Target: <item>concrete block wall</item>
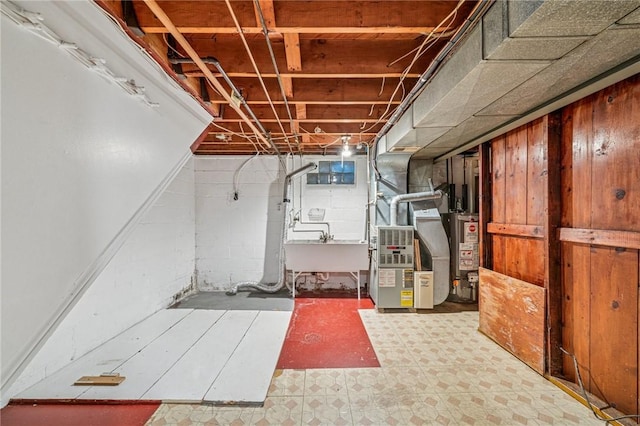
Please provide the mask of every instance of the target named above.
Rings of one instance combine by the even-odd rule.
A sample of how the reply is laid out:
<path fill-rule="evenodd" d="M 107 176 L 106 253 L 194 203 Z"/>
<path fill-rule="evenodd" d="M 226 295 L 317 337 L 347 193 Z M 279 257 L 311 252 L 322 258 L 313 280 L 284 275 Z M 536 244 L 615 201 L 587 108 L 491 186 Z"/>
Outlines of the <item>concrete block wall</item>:
<path fill-rule="evenodd" d="M 253 158 L 249 156 L 197 156 L 195 160 L 196 232 L 196 268 L 198 287 L 204 290 L 227 290 L 239 281 L 260 281 L 269 283 L 278 281 L 278 264 L 283 218 L 283 186 L 285 173 L 281 171 L 278 159 L 272 156 L 260 156 Z M 237 183 L 238 199 L 234 200 L 234 178 Z"/>
<path fill-rule="evenodd" d="M 195 159 L 196 211 L 196 270 L 198 287 L 203 290 L 225 290 L 242 281 L 276 282 L 279 278 L 278 267 L 281 235 L 284 216 L 283 194 L 285 174 L 276 157 L 223 156 L 199 156 Z M 356 184 L 342 187 L 323 186 L 313 187 L 306 185 L 304 176 L 294 178 L 290 195 L 292 200 L 289 207 L 295 211 L 302 207 L 304 221 L 308 220 L 308 209 L 316 207 L 326 209 L 325 221 L 329 221 L 334 239 L 362 240 L 364 236 L 365 216 L 365 206 L 367 199 L 366 157 L 356 157 Z M 303 158 L 288 159 L 287 167 L 289 171 L 309 162 L 340 160 L 339 156 L 308 156 Z M 288 239 L 301 239 L 318 238 L 320 234 L 288 232 Z M 238 200 L 234 199 L 234 178 L 237 182 Z M 344 276 L 341 281 L 355 287 L 350 278 Z M 309 227 L 314 225 L 297 225 L 303 227 Z"/>
<path fill-rule="evenodd" d="M 191 157 L 164 192 L 136 226 L 124 244 L 23 372 L 5 397 L 11 397 L 52 373 L 157 311 L 172 304 L 176 295 L 191 290 L 195 261 L 195 224 L 194 161 Z"/>
<path fill-rule="evenodd" d="M 365 207 L 368 201 L 367 166 L 366 157 L 362 156 L 345 158 L 345 161 L 355 161 L 356 169 L 356 185 L 307 185 L 305 177 L 295 179 L 292 192 L 292 209 L 296 212 L 301 210 L 302 221 L 309 221 L 308 213 L 311 208 L 325 208 L 325 214 L 324 221 L 329 222 L 334 239 L 341 240 L 363 240 L 365 235 L 365 226 L 366 216 Z M 341 156 L 306 156 L 302 160 L 295 158 L 293 169 L 309 162 L 330 161 L 341 161 Z M 295 233 L 289 230 L 288 239 L 312 239 L 319 238 L 320 233 Z M 295 229 L 327 229 L 323 226 L 297 224 Z"/>
<path fill-rule="evenodd" d="M 343 160 L 348 161 L 355 161 L 356 171 L 356 183 L 352 185 L 307 185 L 305 175 L 294 180 L 291 195 L 293 212 L 301 211 L 302 221 L 309 222 L 308 213 L 311 208 L 325 208 L 325 214 L 324 221 L 329 222 L 331 232 L 336 240 L 355 240 L 359 241 L 365 239 L 365 229 L 366 215 L 365 206 L 368 201 L 367 161 L 365 156 L 354 156 Z M 332 273 L 325 275 L 326 279 L 316 274 L 306 273 L 297 278 L 296 283 L 297 288 L 305 290 L 356 289 L 355 280 L 347 273 Z M 340 161 L 342 156 L 307 156 L 302 159 L 294 158 L 290 171 L 309 162 L 330 161 Z M 320 233 L 294 233 L 289 227 L 288 234 L 288 239 L 312 239 L 319 238 Z M 295 229 L 327 229 L 319 225 L 304 225 L 296 224 Z M 368 280 L 366 271 L 361 271 L 360 283 L 362 287 Z"/>

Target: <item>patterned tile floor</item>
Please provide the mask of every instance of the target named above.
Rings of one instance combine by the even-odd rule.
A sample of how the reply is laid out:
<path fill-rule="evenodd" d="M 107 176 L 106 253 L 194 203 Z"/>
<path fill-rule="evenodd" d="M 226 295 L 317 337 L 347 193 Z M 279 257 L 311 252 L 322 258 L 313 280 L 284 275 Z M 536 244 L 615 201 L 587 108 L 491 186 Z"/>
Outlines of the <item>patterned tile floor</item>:
<path fill-rule="evenodd" d="M 382 314 L 374 310 L 360 310 L 361 316 L 381 364 L 380 368 L 276 370 L 264 407 L 218 407 L 194 405 L 163 404 L 146 425 L 433 425 L 601 425 L 590 411 L 477 331 L 478 312 L 466 312 L 451 314 Z"/>

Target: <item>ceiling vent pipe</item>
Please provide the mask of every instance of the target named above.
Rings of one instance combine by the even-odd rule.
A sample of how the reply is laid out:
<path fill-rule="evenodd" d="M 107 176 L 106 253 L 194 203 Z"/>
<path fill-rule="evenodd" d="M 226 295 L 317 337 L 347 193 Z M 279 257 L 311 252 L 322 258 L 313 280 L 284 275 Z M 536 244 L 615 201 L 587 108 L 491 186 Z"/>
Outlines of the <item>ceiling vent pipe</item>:
<path fill-rule="evenodd" d="M 279 277 L 277 283 L 262 283 L 255 281 L 244 281 L 236 283 L 231 289 L 226 292 L 227 295 L 236 295 L 238 291 L 247 290 L 257 290 L 266 293 L 276 293 L 286 286 L 285 263 L 285 259 L 284 242 L 286 238 L 286 234 L 289 224 L 288 204 L 290 201 L 289 194 L 291 183 L 293 178 L 309 172 L 317 168 L 317 164 L 311 162 L 289 173 L 285 176 L 283 201 L 284 205 L 283 212 L 283 225 L 281 233 L 279 253 Z"/>
<path fill-rule="evenodd" d="M 405 194 L 398 195 L 394 197 L 391 201 L 390 208 L 390 226 L 397 226 L 398 213 L 397 212 L 399 203 L 404 203 L 409 202 L 430 200 L 442 198 L 443 194 L 444 193 L 440 190 L 435 191 L 431 190 L 431 191 L 422 192 Z"/>

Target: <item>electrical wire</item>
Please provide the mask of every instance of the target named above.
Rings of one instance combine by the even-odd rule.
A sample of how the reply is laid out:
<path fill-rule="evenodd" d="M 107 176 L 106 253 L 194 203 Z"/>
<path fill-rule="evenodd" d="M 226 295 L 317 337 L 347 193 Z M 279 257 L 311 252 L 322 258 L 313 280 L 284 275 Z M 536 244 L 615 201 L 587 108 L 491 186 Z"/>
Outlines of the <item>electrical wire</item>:
<path fill-rule="evenodd" d="M 257 153 L 253 156 L 245 160 L 236 171 L 234 174 L 233 181 L 233 198 L 236 202 L 239 198 L 239 176 L 244 167 L 252 160 L 259 156 L 260 154 L 259 152 L 255 152 Z"/>
<path fill-rule="evenodd" d="M 287 133 L 284 128 L 266 87 L 262 76 L 256 63 L 243 31 L 242 28 L 232 7 L 229 0 L 225 0 L 225 2 L 233 20 L 247 53 L 256 73 L 270 106 L 275 116 L 277 123 L 285 136 Z M 287 144 L 292 155 L 293 151 L 287 138 Z M 281 164 L 284 170 L 286 170 L 286 165 L 282 159 Z"/>
<path fill-rule="evenodd" d="M 383 93 L 385 85 L 386 79 L 386 78 L 384 75 L 382 78 L 381 86 L 380 90 L 378 94 L 378 97 L 381 97 Z"/>
<path fill-rule="evenodd" d="M 614 418 L 609 418 L 603 417 L 599 414 L 598 414 L 590 400 L 588 394 L 585 389 L 581 376 L 579 368 L 577 359 L 575 355 L 560 347 L 561 351 L 572 358 L 579 386 L 581 390 L 582 396 L 585 400 L 586 404 L 593 414 L 598 420 L 603 421 L 608 425 L 612 422 L 624 419 L 640 418 L 640 414 L 628 415 L 619 416 Z"/>
<path fill-rule="evenodd" d="M 395 64 L 415 52 L 420 50 L 420 46 L 415 47 L 415 48 L 396 59 L 388 64 L 386 65 L 389 67 Z M 448 31 L 449 26 L 444 32 L 440 33 L 436 36 L 431 37 L 437 40 L 442 38 L 446 38 L 451 36 L 456 32 L 454 31 Z M 424 34 L 422 35 L 428 36 L 428 34 Z"/>
<path fill-rule="evenodd" d="M 186 56 L 181 53 L 177 50 L 168 42 L 167 35 L 166 33 L 163 33 L 162 37 L 167 47 L 181 58 L 186 58 Z"/>
<path fill-rule="evenodd" d="M 258 0 L 254 0 L 254 5 L 255 9 L 258 13 L 258 15 L 269 51 L 272 63 L 283 99 L 290 122 L 291 130 L 294 134 L 295 140 L 298 148 L 300 154 L 300 149 L 298 135 L 295 129 L 294 123 L 282 80 L 277 63 L 276 59 L 270 39 L 269 40 L 268 28 L 266 24 L 260 3 Z"/>
<path fill-rule="evenodd" d="M 319 145 L 319 148 L 323 149 L 333 145 L 341 141 L 342 139 L 342 137 L 338 137 L 337 139 L 327 144 L 323 145 Z"/>
<path fill-rule="evenodd" d="M 237 136 L 244 137 L 248 139 L 253 143 L 258 153 L 260 151 L 253 142 L 253 140 L 248 137 L 242 126 L 242 121 L 240 121 L 239 124 L 242 130 L 242 134 L 239 134 L 228 129 L 226 129 L 219 125 L 214 122 L 211 123 L 219 128 L 223 129 L 228 132 Z M 271 148 L 262 141 L 254 131 L 254 133 L 256 142 L 259 144 L 261 149 L 266 152 Z M 209 80 L 205 78 L 207 83 L 216 93 L 220 94 L 220 92 L 213 86 Z"/>
<path fill-rule="evenodd" d="M 262 145 L 258 147 L 252 137 L 245 134 L 238 133 L 233 131 L 218 124 L 213 121 L 211 125 L 220 129 L 227 133 L 246 139 L 250 142 L 251 142 L 254 147 L 255 150 L 256 148 L 256 152 L 260 152 L 260 148 L 264 152 L 268 152 L 268 149 L 265 149 Z"/>
<path fill-rule="evenodd" d="M 439 30 L 441 27 L 446 26 L 443 32 L 448 32 L 456 17 L 459 9 L 466 0 L 459 0 L 455 8 L 427 35 L 417 50 L 415 48 L 410 52 L 416 52 L 416 53 L 408 66 L 403 70 L 399 81 L 388 102 L 385 110 L 381 116 L 370 126 L 365 131 L 364 127 L 360 127 L 363 132 L 368 132 L 376 126 L 388 116 L 388 114 L 393 114 L 399 106 L 391 110 L 391 106 L 395 97 L 400 89 L 401 87 L 403 91 L 400 102 L 404 100 L 405 93 L 404 86 L 404 80 L 418 59 L 439 40 L 439 37 L 434 37 L 435 32 Z M 406 53 L 404 56 L 389 64 L 389 66 L 408 55 Z"/>

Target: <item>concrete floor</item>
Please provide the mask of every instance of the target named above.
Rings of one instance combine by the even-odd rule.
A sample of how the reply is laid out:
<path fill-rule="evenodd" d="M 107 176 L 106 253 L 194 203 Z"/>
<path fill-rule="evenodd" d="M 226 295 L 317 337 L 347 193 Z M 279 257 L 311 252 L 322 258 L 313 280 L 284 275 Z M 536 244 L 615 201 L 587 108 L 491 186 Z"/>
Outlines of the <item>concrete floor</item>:
<path fill-rule="evenodd" d="M 175 304 L 172 308 L 206 309 L 215 310 L 245 310 L 268 311 L 293 311 L 294 302 L 288 290 L 284 290 L 274 294 L 263 293 L 259 292 L 239 292 L 233 296 L 228 296 L 225 292 L 219 291 L 205 291 L 194 294 Z"/>

